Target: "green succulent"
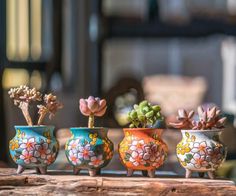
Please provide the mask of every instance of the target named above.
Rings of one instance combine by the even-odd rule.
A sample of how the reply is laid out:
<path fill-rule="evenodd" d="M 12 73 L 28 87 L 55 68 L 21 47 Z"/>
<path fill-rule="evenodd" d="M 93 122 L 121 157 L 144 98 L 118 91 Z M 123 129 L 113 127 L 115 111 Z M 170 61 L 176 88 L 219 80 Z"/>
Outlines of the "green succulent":
<path fill-rule="evenodd" d="M 138 128 L 142 128 L 151 127 L 159 120 L 163 120 L 164 119 L 160 112 L 161 110 L 160 106 L 159 105 L 155 105 L 153 106 L 147 101 L 145 100 L 141 102 L 137 105 L 136 103 L 133 107 L 134 109 L 129 112 L 128 115 L 128 120 L 131 124 L 130 123 L 130 128 L 134 128 L 134 127 Z"/>

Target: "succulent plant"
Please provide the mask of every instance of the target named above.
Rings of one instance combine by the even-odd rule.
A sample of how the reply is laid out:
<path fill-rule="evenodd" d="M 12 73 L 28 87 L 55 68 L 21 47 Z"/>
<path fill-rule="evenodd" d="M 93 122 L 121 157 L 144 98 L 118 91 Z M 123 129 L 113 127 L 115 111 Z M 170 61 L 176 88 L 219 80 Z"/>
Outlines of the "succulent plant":
<path fill-rule="evenodd" d="M 106 105 L 106 101 L 105 99 L 101 99 L 97 97 L 90 96 L 86 99 L 81 98 L 80 101 L 80 110 L 83 115 L 88 116 L 89 116 L 88 125 L 89 128 L 93 128 L 94 126 L 94 117 L 96 116 L 100 117 L 104 115 L 106 111 L 107 107 Z"/>
<path fill-rule="evenodd" d="M 11 88 L 8 93 L 11 99 L 13 99 L 15 105 L 19 107 L 21 109 L 24 116 L 26 120 L 28 125 L 32 126 L 33 125 L 32 120 L 29 113 L 29 104 L 34 101 L 41 101 L 42 97 L 41 93 L 34 88 L 30 89 L 29 87 L 25 85 L 21 85 L 21 86 L 15 88 Z"/>
<path fill-rule="evenodd" d="M 25 85 L 21 85 L 21 86 L 15 88 L 11 88 L 8 92 L 9 95 L 11 99 L 13 99 L 14 104 L 20 108 L 28 125 L 31 126 L 33 125 L 32 119 L 31 119 L 29 111 L 29 105 L 33 102 L 38 101 L 42 101 L 42 94 L 34 88 L 32 88 L 32 89 Z M 39 109 L 38 114 L 39 112 L 39 117 L 38 124 L 39 126 L 42 122 L 42 121 L 47 113 L 50 113 L 50 118 L 54 115 L 58 109 L 62 108 L 62 104 L 56 101 L 56 97 L 51 94 L 47 95 L 45 95 L 44 98 L 45 105 L 36 105 Z"/>
<path fill-rule="evenodd" d="M 158 105 L 156 105 L 152 106 L 148 101 L 144 100 L 137 105 L 136 103 L 133 108 L 128 114 L 128 120 L 131 124 L 130 123 L 130 128 L 134 128 L 134 127 L 138 128 L 140 127 L 142 128 L 151 127 L 155 124 L 157 120 L 162 120 L 164 119 L 160 112 L 161 110 L 160 106 Z"/>
<path fill-rule="evenodd" d="M 61 103 L 57 101 L 57 97 L 54 95 L 50 93 L 51 94 L 45 94 L 44 96 L 44 100 L 43 98 L 45 105 L 40 105 L 36 106 L 39 108 L 38 114 L 39 113 L 38 125 L 42 124 L 42 122 L 48 112 L 49 114 L 49 119 L 53 119 L 51 118 L 56 115 L 57 110 L 63 108 L 63 104 L 61 104 Z"/>
<path fill-rule="evenodd" d="M 182 129 L 204 130 L 215 128 L 222 129 L 220 128 L 224 128 L 224 125 L 227 119 L 226 117 L 223 117 L 219 114 L 221 114 L 221 111 L 215 107 L 207 108 L 205 111 L 202 106 L 199 106 L 198 109 L 198 120 L 192 120 L 193 115 L 194 117 L 194 113 L 195 112 L 191 111 L 188 113 L 184 110 L 182 109 L 178 111 L 178 115 L 177 118 L 178 122 L 173 123 L 169 123 L 169 125 L 175 128 Z"/>

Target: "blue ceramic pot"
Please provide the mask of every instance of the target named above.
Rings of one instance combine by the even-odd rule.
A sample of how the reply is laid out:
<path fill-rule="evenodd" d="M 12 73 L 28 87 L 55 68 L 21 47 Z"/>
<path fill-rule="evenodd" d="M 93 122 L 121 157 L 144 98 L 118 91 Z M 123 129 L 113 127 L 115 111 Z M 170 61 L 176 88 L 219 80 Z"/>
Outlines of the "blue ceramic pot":
<path fill-rule="evenodd" d="M 23 172 L 25 168 L 35 168 L 38 173 L 45 174 L 47 170 L 47 166 L 51 165 L 55 160 L 57 156 L 59 148 L 59 144 L 54 135 L 54 126 L 15 126 L 16 134 L 9 144 L 10 154 L 14 162 L 18 165 L 17 174 L 19 174 Z"/>
<path fill-rule="evenodd" d="M 72 136 L 67 142 L 65 148 L 65 153 L 69 163 L 74 167 L 74 174 L 78 174 L 81 169 L 88 169 L 90 176 L 94 176 L 99 173 L 101 168 L 105 167 L 110 161 L 113 155 L 113 143 L 108 139 L 107 135 L 108 129 L 104 128 L 70 128 L 71 134 L 72 132 Z"/>

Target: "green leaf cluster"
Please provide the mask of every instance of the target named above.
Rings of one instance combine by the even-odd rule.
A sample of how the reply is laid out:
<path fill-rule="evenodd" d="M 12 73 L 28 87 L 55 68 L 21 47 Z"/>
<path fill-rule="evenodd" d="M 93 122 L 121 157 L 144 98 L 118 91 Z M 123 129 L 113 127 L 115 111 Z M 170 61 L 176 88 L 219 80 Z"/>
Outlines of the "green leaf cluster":
<path fill-rule="evenodd" d="M 133 110 L 131 110 L 128 114 L 128 120 L 130 123 L 130 128 L 141 128 L 152 127 L 155 123 L 158 120 L 162 120 L 164 119 L 162 115 L 161 114 L 161 109 L 159 105 L 154 105 L 152 106 L 148 101 L 144 100 L 137 105 L 137 104 L 134 105 Z"/>

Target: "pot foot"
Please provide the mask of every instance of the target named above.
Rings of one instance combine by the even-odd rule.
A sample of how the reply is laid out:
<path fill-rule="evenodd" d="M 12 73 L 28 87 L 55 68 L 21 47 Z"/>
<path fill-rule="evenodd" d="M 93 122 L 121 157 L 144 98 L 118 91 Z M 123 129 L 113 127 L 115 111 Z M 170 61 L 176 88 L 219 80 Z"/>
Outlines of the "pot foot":
<path fill-rule="evenodd" d="M 203 172 L 198 172 L 198 174 L 200 178 L 204 178 L 205 173 Z"/>
<path fill-rule="evenodd" d="M 142 174 L 145 178 L 146 176 L 147 178 L 148 174 L 147 170 L 142 170 Z"/>
<path fill-rule="evenodd" d="M 95 169 L 89 169 L 89 175 L 92 177 L 96 176 L 97 172 L 97 170 Z"/>
<path fill-rule="evenodd" d="M 185 179 L 186 178 L 190 178 L 192 173 L 192 171 L 188 169 L 186 169 Z"/>
<path fill-rule="evenodd" d="M 210 179 L 215 179 L 215 172 L 213 171 L 208 171 L 207 173 Z"/>
<path fill-rule="evenodd" d="M 35 168 L 36 174 L 40 174 L 40 171 L 38 167 Z"/>
<path fill-rule="evenodd" d="M 73 174 L 75 175 L 79 174 L 80 170 L 80 168 L 78 168 L 74 167 L 73 170 Z"/>
<path fill-rule="evenodd" d="M 153 170 L 148 170 L 148 176 L 152 178 L 156 177 L 155 176 L 155 169 Z"/>
<path fill-rule="evenodd" d="M 25 170 L 23 166 L 19 165 L 18 165 L 16 173 L 19 174 L 20 174 Z"/>
<path fill-rule="evenodd" d="M 127 176 L 129 177 L 133 175 L 134 170 L 132 169 L 127 169 Z"/>
<path fill-rule="evenodd" d="M 38 167 L 39 170 L 42 175 L 43 173 L 43 175 L 47 173 L 47 167 Z"/>

